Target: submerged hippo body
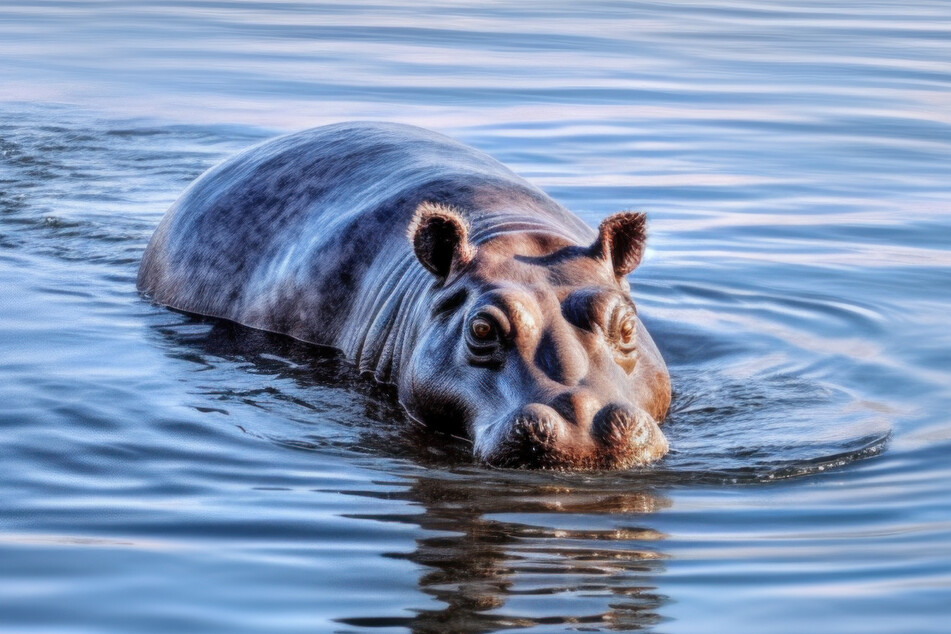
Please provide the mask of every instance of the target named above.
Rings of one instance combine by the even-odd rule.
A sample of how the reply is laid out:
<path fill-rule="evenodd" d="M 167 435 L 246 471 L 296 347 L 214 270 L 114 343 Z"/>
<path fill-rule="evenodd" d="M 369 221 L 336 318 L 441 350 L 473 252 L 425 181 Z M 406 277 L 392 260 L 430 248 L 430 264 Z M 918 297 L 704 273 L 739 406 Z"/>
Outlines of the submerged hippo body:
<path fill-rule="evenodd" d="M 644 242 L 643 215 L 624 212 L 607 218 L 597 231 L 492 158 L 443 136 L 414 127 L 391 124 L 351 123 L 323 127 L 268 141 L 211 169 L 192 184 L 166 214 L 147 247 L 138 275 L 138 287 L 156 302 L 187 312 L 221 318 L 341 350 L 360 369 L 397 386 L 400 401 L 413 419 L 470 436 L 477 459 L 498 466 L 554 468 L 626 468 L 664 456 L 668 446 L 658 426 L 670 402 L 670 385 L 663 359 L 636 315 L 625 276 L 638 265 Z"/>

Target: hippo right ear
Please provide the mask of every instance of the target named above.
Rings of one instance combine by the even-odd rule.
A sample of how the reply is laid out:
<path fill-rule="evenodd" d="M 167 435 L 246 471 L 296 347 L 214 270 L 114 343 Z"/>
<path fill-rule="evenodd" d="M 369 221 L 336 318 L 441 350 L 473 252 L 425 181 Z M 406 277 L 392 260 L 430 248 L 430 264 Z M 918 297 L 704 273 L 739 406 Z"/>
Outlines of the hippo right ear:
<path fill-rule="evenodd" d="M 421 202 L 417 208 L 408 229 L 408 235 L 412 243 L 417 258 L 425 268 L 441 279 L 446 279 L 452 270 L 460 268 L 471 262 L 475 255 L 476 248 L 468 240 L 468 226 L 464 218 L 454 209 L 446 205 L 430 202 Z"/>
<path fill-rule="evenodd" d="M 596 257 L 607 261 L 612 267 L 616 276 L 621 279 L 632 272 L 640 263 L 643 253 L 646 236 L 645 226 L 646 214 L 639 212 L 618 212 L 603 220 L 599 227 L 599 234 L 597 239 L 591 247 L 592 254 Z"/>

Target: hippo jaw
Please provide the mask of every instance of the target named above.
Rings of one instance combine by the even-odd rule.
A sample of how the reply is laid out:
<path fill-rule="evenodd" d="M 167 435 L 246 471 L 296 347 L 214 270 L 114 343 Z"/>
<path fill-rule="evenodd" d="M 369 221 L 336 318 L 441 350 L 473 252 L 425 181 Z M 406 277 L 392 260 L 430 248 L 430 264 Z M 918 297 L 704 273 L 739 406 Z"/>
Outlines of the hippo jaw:
<path fill-rule="evenodd" d="M 477 459 L 490 466 L 508 468 L 563 470 L 594 470 L 627 469 L 646 465 L 663 457 L 668 452 L 668 443 L 657 422 L 643 410 L 610 404 L 598 412 L 590 429 L 585 429 L 562 416 L 553 407 L 533 402 L 511 415 L 492 422 L 474 433 L 474 452 Z"/>

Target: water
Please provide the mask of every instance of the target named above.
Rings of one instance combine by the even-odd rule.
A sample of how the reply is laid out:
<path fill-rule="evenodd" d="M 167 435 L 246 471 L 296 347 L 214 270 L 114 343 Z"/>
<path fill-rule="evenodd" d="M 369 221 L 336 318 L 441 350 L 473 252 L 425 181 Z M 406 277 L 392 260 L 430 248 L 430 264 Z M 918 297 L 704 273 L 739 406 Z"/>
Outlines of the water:
<path fill-rule="evenodd" d="M 100 3 L 0 3 L 0 457 L 0 631 L 332 631 L 653 630 L 667 632 L 943 632 L 951 615 L 951 320 L 951 7 L 945 1 L 880 4 L 834 2 L 509 4 L 202 2 Z M 559 474 L 492 471 L 471 463 L 465 443 L 407 427 L 389 389 L 357 376 L 339 357 L 286 339 L 171 312 L 141 299 L 133 287 L 138 260 L 163 211 L 191 180 L 222 158 L 278 133 L 346 119 L 392 119 L 436 129 L 491 153 L 591 222 L 630 206 L 651 214 L 651 251 L 632 279 L 640 310 L 670 365 L 676 395 L 666 429 L 672 452 L 652 468 L 622 473 Z"/>

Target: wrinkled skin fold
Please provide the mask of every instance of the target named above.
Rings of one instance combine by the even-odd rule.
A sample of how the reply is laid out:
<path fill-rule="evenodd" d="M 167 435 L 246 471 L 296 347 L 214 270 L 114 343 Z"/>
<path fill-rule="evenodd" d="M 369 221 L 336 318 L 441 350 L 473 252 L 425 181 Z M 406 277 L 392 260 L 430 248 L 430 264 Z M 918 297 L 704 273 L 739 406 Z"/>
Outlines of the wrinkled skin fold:
<path fill-rule="evenodd" d="M 665 455 L 668 446 L 660 427 L 670 402 L 670 385 L 665 363 L 637 315 L 626 278 L 640 262 L 645 238 L 643 214 L 622 211 L 604 220 L 597 231 L 487 155 L 430 131 L 396 124 L 350 123 L 313 129 L 266 142 L 206 171 L 169 209 L 149 243 L 139 269 L 138 288 L 158 303 L 183 311 L 220 318 L 340 350 L 362 370 L 397 386 L 400 401 L 412 419 L 471 437 L 476 459 L 500 467 L 564 469 L 610 469 L 644 465 Z"/>

